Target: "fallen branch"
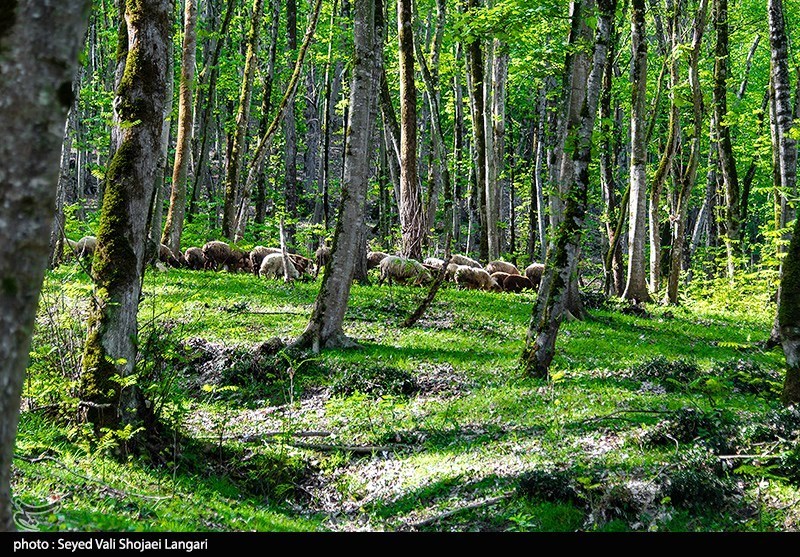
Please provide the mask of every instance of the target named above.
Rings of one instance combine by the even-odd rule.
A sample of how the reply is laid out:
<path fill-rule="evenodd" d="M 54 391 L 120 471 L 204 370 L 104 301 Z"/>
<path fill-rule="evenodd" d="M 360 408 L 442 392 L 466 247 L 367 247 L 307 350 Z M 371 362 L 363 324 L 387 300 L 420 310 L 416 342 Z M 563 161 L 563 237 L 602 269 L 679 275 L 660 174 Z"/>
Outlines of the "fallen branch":
<path fill-rule="evenodd" d="M 476 502 L 460 507 L 453 509 L 419 522 L 410 524 L 411 527 L 416 528 L 428 526 L 462 512 L 496 504 L 510 498 L 514 495 L 513 491 L 502 495 Z"/>
<path fill-rule="evenodd" d="M 779 458 L 783 455 L 773 455 L 769 454 L 759 455 L 750 455 L 746 454 L 742 455 L 736 454 L 738 455 L 719 455 L 718 459 L 722 460 L 745 459 L 772 459 Z"/>
<path fill-rule="evenodd" d="M 275 431 L 255 434 L 227 435 L 222 437 L 218 436 L 196 437 L 195 439 L 203 441 L 229 441 L 236 440 L 246 442 L 250 442 L 257 441 L 262 439 L 282 436 L 301 437 L 325 437 L 332 436 L 334 432 L 322 431 L 301 431 L 295 432 Z"/>
<path fill-rule="evenodd" d="M 619 417 L 620 414 L 631 413 L 658 414 L 673 414 L 675 411 L 661 410 L 652 410 L 630 409 L 621 409 L 602 416 L 597 416 L 585 419 L 576 423 L 581 424 L 590 423 L 607 419 L 620 419 L 630 421 L 635 421 L 625 418 Z"/>

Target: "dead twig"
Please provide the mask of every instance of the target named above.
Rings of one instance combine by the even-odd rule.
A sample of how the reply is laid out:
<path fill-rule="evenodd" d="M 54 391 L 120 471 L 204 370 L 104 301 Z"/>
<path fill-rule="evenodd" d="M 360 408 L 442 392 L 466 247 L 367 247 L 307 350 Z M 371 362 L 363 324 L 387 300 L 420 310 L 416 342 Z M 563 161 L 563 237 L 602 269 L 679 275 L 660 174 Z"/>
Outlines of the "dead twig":
<path fill-rule="evenodd" d="M 408 524 L 414 528 L 418 528 L 431 525 L 445 519 L 465 511 L 472 510 L 487 506 L 491 506 L 508 499 L 512 497 L 515 493 L 509 492 L 502 495 L 474 502 L 467 505 L 450 510 L 434 516 L 419 522 Z"/>

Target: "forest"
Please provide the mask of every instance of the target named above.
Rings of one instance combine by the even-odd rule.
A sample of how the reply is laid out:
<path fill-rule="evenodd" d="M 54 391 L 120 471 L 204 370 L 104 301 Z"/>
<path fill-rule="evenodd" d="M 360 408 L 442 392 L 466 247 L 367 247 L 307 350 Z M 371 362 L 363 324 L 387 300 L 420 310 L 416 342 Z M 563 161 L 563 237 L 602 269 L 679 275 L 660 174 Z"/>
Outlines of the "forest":
<path fill-rule="evenodd" d="M 138 0 L 16 0 L 0 4 L 0 337 L 0 531 L 47 532 L 355 532 L 798 531 L 800 527 L 800 224 L 796 216 L 800 113 L 800 0 L 140 0 Z"/>

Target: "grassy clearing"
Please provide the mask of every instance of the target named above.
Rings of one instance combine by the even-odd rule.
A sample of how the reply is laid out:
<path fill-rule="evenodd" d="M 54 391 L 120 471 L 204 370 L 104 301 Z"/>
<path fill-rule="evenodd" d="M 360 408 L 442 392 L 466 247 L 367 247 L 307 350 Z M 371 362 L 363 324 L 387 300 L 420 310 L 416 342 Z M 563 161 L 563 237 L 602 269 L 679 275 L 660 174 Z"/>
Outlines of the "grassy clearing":
<path fill-rule="evenodd" d="M 15 495 L 37 529 L 126 530 L 505 530 L 530 531 L 613 530 L 794 530 L 800 520 L 800 452 L 795 448 L 800 418 L 776 402 L 784 365 L 780 350 L 763 350 L 775 308 L 766 297 L 722 285 L 692 291 L 681 308 L 648 307 L 650 318 L 627 315 L 613 303 L 594 308 L 586 321 L 564 323 L 550 380 L 523 377 L 518 364 L 534 296 L 443 289 L 427 315 L 411 330 L 397 327 L 425 293 L 417 288 L 354 286 L 345 331 L 361 341 L 362 349 L 326 352 L 316 357 L 265 359 L 254 356 L 253 347 L 274 335 L 288 339 L 303 331 L 319 284 L 266 282 L 249 275 L 174 270 L 148 273 L 140 318 L 147 343 L 144 368 L 176 433 L 156 461 L 108 456 L 115 436 L 96 442 L 54 410 L 74 393 L 75 369 L 63 345 L 80 346 L 82 304 L 88 294 L 86 275 L 67 265 L 47 278 L 20 428 L 14 483 Z"/>

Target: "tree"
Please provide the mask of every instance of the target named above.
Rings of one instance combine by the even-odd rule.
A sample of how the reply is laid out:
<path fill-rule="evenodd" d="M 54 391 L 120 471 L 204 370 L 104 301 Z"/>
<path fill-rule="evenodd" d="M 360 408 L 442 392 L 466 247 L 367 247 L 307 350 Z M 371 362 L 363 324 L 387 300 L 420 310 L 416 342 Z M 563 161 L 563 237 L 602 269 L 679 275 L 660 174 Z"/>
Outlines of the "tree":
<path fill-rule="evenodd" d="M 774 108 L 775 112 L 781 186 L 787 191 L 794 191 L 796 184 L 797 162 L 797 144 L 790 134 L 792 126 L 792 108 L 788 64 L 789 54 L 782 0 L 768 0 L 768 12 L 770 32 L 771 60 L 771 78 L 774 91 Z M 786 405 L 800 403 L 800 219 L 796 219 L 790 244 L 782 266 L 778 319 L 779 319 L 781 342 L 787 364 L 787 372 L 781 399 Z"/>
<path fill-rule="evenodd" d="M 363 256 L 360 232 L 364 217 L 364 202 L 368 187 L 371 136 L 382 63 L 383 27 L 383 10 L 380 0 L 355 0 L 353 8 L 355 49 L 350 94 L 350 108 L 345 150 L 344 177 L 338 219 L 334 236 L 330 263 L 326 268 L 317 298 L 313 307 L 309 323 L 301 336 L 292 343 L 296 347 L 311 347 L 315 353 L 324 348 L 354 345 L 353 341 L 344 334 L 342 327 L 357 257 Z"/>
<path fill-rule="evenodd" d="M 6 135 L 0 145 L 0 249 L 0 275 L 3 287 L 0 291 L 0 326 L 5 340 L 0 343 L 0 454 L 0 531 L 15 530 L 10 493 L 11 469 L 19 415 L 20 401 L 39 295 L 48 258 L 49 231 L 52 225 L 59 165 L 59 155 L 67 113 L 73 101 L 72 83 L 78 60 L 78 55 L 89 17 L 89 2 L 51 2 L 39 0 L 5 2 L 0 9 L 0 123 Z"/>
<path fill-rule="evenodd" d="M 402 232 L 402 254 L 406 257 L 422 260 L 422 246 L 426 237 L 425 221 L 417 170 L 417 95 L 414 76 L 414 41 L 412 23 L 412 0 L 397 0 L 400 84 L 400 190 L 401 194 L 400 209 Z"/>
<path fill-rule="evenodd" d="M 632 89 L 631 112 L 631 140 L 628 257 L 628 275 L 623 298 L 642 302 L 651 301 L 645 278 L 645 257 L 644 252 L 646 204 L 646 157 L 647 153 L 645 121 L 647 78 L 647 40 L 645 32 L 645 0 L 632 0 L 631 43 L 633 60 L 631 75 Z"/>
<path fill-rule="evenodd" d="M 240 183 L 246 147 L 247 128 L 249 124 L 252 92 L 255 72 L 257 64 L 257 52 L 264 4 L 264 0 L 254 0 L 247 40 L 247 51 L 236 120 L 236 127 L 227 168 L 225 183 L 225 195 L 223 213 L 222 234 L 233 241 L 236 230 L 236 222 L 237 212 L 242 194 Z"/>
<path fill-rule="evenodd" d="M 566 203 L 564 217 L 554 235 L 553 245 L 548 254 L 545 271 L 537 300 L 534 306 L 522 358 L 526 373 L 546 378 L 555 350 L 555 344 L 561 322 L 567 310 L 569 288 L 577 269 L 588 199 L 589 173 L 592 145 L 592 138 L 603 74 L 616 7 L 616 0 L 598 0 L 599 15 L 596 28 L 594 50 L 579 122 L 570 126 L 568 145 L 572 145 L 572 181 L 566 192 Z"/>
<path fill-rule="evenodd" d="M 186 185 L 192 138 L 193 113 L 192 104 L 195 62 L 197 10 L 196 0 L 185 0 L 184 30 L 179 99 L 178 134 L 172 180 L 170 203 L 161 243 L 166 244 L 176 255 L 180 248 L 186 204 Z"/>
<path fill-rule="evenodd" d="M 140 387 L 123 381 L 133 375 L 137 352 L 137 315 L 145 262 L 145 252 L 153 201 L 158 159 L 158 147 L 161 140 L 168 79 L 167 60 L 171 54 L 172 2 L 168 0 L 150 0 L 142 3 L 127 2 L 125 14 L 128 30 L 128 52 L 124 72 L 119 84 L 114 105 L 120 124 L 120 142 L 108 169 L 93 266 L 95 281 L 81 376 L 82 411 L 98 432 L 103 428 L 115 428 L 149 418 Z"/>

